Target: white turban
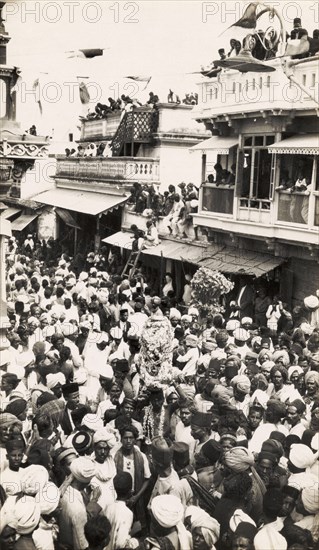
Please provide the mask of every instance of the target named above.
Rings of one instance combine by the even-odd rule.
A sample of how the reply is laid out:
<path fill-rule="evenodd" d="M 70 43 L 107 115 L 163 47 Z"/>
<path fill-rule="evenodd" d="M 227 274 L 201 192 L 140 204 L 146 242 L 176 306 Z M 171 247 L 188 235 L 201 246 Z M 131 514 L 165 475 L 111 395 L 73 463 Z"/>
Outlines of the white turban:
<path fill-rule="evenodd" d="M 95 432 L 100 431 L 103 427 L 103 423 L 102 419 L 96 414 L 90 413 L 84 416 L 81 423 L 82 426 L 86 426 L 89 429 Z"/>
<path fill-rule="evenodd" d="M 191 505 L 192 506 L 188 506 L 185 511 L 185 520 L 186 518 L 186 517 L 190 517 L 191 524 L 196 518 L 202 517 L 202 515 L 203 509 L 197 506 Z"/>
<path fill-rule="evenodd" d="M 218 521 L 210 516 L 207 512 L 203 511 L 200 515 L 198 514 L 192 516 L 191 523 L 191 528 L 192 530 L 196 528 L 201 528 L 204 539 L 206 543 L 210 548 L 214 546 L 217 541 L 218 541 L 220 532 L 220 525 Z"/>
<path fill-rule="evenodd" d="M 173 495 L 160 495 L 153 498 L 151 504 L 151 510 L 154 517 L 158 524 L 165 528 L 169 528 L 176 527 L 179 537 L 180 547 L 184 550 L 189 550 L 191 547 L 191 543 L 190 536 L 183 523 L 184 512 L 184 508 L 179 498 Z"/>
<path fill-rule="evenodd" d="M 38 500 L 41 512 L 41 515 L 48 515 L 54 512 L 57 508 L 59 504 L 60 496 L 60 492 L 57 486 L 53 482 L 48 482 L 41 490 L 38 495 Z"/>
<path fill-rule="evenodd" d="M 312 450 L 307 446 L 303 444 L 297 444 L 292 444 L 290 450 L 289 459 L 292 464 L 296 467 L 300 469 L 304 469 L 309 468 L 314 464 L 317 459 L 318 454 L 314 454 Z"/>
<path fill-rule="evenodd" d="M 304 488 L 301 493 L 301 500 L 304 507 L 307 512 L 311 514 L 316 514 L 319 510 L 319 501 L 318 497 L 319 493 L 319 484 L 317 481 L 313 486 Z"/>
<path fill-rule="evenodd" d="M 117 442 L 114 434 L 105 427 L 103 427 L 94 433 L 93 438 L 93 443 L 95 444 L 101 442 L 106 442 L 109 448 L 111 449 L 115 446 Z"/>
<path fill-rule="evenodd" d="M 255 550 L 286 550 L 288 546 L 286 539 L 285 539 L 273 525 L 273 523 L 270 523 L 262 528 L 256 535 L 254 539 L 254 544 Z"/>
<path fill-rule="evenodd" d="M 256 401 L 262 408 L 266 410 L 268 401 L 269 400 L 269 396 L 265 391 L 258 389 L 251 395 L 250 402 L 252 404 Z"/>
<path fill-rule="evenodd" d="M 293 373 L 296 372 L 300 375 L 304 372 L 301 366 L 296 365 L 288 368 L 288 380 L 290 380 Z"/>
<path fill-rule="evenodd" d="M 233 514 L 230 520 L 229 525 L 230 528 L 232 532 L 235 532 L 238 526 L 241 522 L 249 523 L 256 527 L 256 524 L 250 516 L 245 513 L 242 509 L 236 509 Z"/>
<path fill-rule="evenodd" d="M 231 385 L 237 387 L 237 389 L 246 394 L 249 394 L 251 386 L 250 379 L 245 375 L 236 375 L 231 381 Z"/>
<path fill-rule="evenodd" d="M 49 390 L 57 386 L 58 384 L 63 385 L 67 382 L 63 373 L 59 372 L 59 373 L 52 374 L 48 374 L 46 377 L 46 384 Z"/>
<path fill-rule="evenodd" d="M 233 331 L 240 327 L 240 321 L 236 319 L 232 319 L 228 320 L 225 327 L 227 331 Z"/>
<path fill-rule="evenodd" d="M 22 490 L 25 494 L 30 495 L 35 495 L 40 492 L 43 488 L 49 481 L 49 476 L 48 472 L 44 466 L 38 465 L 31 465 L 22 470 L 21 478 L 21 484 Z"/>
<path fill-rule="evenodd" d="M 75 479 L 81 482 L 85 483 L 89 483 L 96 473 L 96 466 L 94 462 L 91 458 L 85 457 L 80 457 L 73 460 L 70 466 L 71 472 Z"/>
<path fill-rule="evenodd" d="M 170 320 L 179 320 L 181 319 L 181 315 L 180 311 L 175 308 L 171 308 L 170 311 Z"/>
<path fill-rule="evenodd" d="M 70 322 L 66 322 L 61 324 L 61 331 L 64 336 L 67 337 L 74 335 L 78 330 L 78 329 L 77 325 Z"/>
<path fill-rule="evenodd" d="M 40 507 L 35 498 L 23 494 L 22 498 L 15 496 L 8 497 L 1 510 L 0 525 L 1 532 L 7 524 L 18 532 L 19 535 L 27 535 L 32 533 L 38 526 L 40 519 Z"/>

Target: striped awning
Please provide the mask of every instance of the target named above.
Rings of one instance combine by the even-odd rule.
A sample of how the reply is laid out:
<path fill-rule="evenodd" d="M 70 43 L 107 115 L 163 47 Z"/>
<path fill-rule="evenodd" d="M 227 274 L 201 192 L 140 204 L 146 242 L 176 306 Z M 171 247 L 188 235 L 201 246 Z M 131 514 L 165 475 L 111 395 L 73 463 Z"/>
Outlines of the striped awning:
<path fill-rule="evenodd" d="M 303 135 L 296 135 L 280 141 L 275 143 L 268 147 L 268 153 L 287 154 L 296 154 L 315 155 L 319 155 L 319 134 L 307 134 Z"/>
<path fill-rule="evenodd" d="M 233 137 L 213 136 L 201 142 L 190 148 L 190 152 L 201 151 L 203 154 L 209 151 L 213 151 L 219 154 L 229 154 L 229 150 L 233 147 L 238 146 L 238 137 Z"/>

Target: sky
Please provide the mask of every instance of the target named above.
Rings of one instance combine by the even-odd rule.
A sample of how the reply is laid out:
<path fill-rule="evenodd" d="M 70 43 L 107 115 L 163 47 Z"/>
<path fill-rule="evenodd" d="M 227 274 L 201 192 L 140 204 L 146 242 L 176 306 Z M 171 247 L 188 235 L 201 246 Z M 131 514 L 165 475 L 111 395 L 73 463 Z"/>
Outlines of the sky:
<path fill-rule="evenodd" d="M 115 98 L 123 92 L 144 101 L 148 98 L 149 90 L 157 93 L 162 101 L 166 101 L 169 88 L 182 97 L 188 92 L 196 91 L 196 83 L 203 78 L 198 74 L 192 74 L 218 57 L 217 50 L 222 47 L 228 52 L 230 38 L 234 37 L 242 40 L 248 31 L 238 28 L 226 29 L 240 18 L 249 2 L 233 1 L 169 0 L 151 1 L 106 1 L 72 0 L 46 1 L 9 1 L 4 12 L 6 29 L 12 37 L 8 47 L 8 64 L 18 66 L 23 80 L 19 94 L 18 117 L 26 128 L 35 123 L 40 133 L 59 136 L 73 130 L 79 123 L 78 117 L 88 111 L 79 101 L 77 76 L 86 77 L 92 100 L 89 107 L 92 111 L 97 101 L 104 103 L 110 96 Z M 291 31 L 293 17 L 301 17 L 303 26 L 312 34 L 312 30 L 319 27 L 318 18 L 318 2 L 302 0 L 298 2 L 279 0 L 272 3 L 282 16 L 287 31 Z M 103 56 L 92 59 L 67 58 L 66 52 L 80 48 L 105 48 Z M 144 83 L 133 83 L 124 78 L 128 75 L 153 76 L 146 90 Z M 37 93 L 43 108 L 42 116 L 32 90 L 32 84 L 38 77 L 40 85 Z M 267 28 L 270 22 L 267 15 L 260 20 L 260 26 Z"/>

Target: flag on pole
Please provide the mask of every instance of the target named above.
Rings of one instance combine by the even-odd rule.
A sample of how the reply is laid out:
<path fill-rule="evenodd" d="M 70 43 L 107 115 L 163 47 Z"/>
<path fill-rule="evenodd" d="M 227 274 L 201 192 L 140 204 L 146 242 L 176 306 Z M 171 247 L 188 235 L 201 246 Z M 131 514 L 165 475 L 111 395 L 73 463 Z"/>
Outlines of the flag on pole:
<path fill-rule="evenodd" d="M 41 101 L 40 92 L 40 85 L 39 78 L 38 78 L 34 81 L 33 86 L 33 90 L 35 93 L 36 101 L 38 104 L 39 110 L 41 115 L 43 114 L 43 110 Z"/>
<path fill-rule="evenodd" d="M 87 86 L 84 81 L 86 79 L 88 79 L 88 77 L 77 77 L 79 85 L 79 90 L 80 100 L 83 105 L 85 105 L 89 103 L 90 101 L 90 95 Z"/>
<path fill-rule="evenodd" d="M 100 49 L 97 48 L 93 49 L 82 49 L 71 51 L 64 52 L 67 54 L 67 58 L 77 58 L 75 57 L 90 59 L 99 56 L 103 56 L 103 53 L 104 49 Z"/>
<path fill-rule="evenodd" d="M 257 9 L 258 3 L 250 3 L 245 10 L 243 15 L 239 20 L 229 27 L 230 28 L 235 26 L 244 28 L 249 29 L 254 29 L 256 28 L 257 20 Z"/>
<path fill-rule="evenodd" d="M 144 91 L 147 87 L 152 77 L 150 76 L 140 76 L 136 75 L 138 76 L 127 76 L 123 77 L 137 82 L 144 82 L 146 83 L 144 87 L 141 91 Z"/>

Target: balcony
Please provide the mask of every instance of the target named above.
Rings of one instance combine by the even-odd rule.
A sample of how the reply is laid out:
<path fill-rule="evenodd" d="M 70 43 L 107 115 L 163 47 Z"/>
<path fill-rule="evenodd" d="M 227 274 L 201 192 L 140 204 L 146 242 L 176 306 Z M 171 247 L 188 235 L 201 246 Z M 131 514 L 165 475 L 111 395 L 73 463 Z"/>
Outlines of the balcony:
<path fill-rule="evenodd" d="M 211 134 L 206 131 L 204 125 L 198 124 L 193 117 L 193 107 L 188 105 L 168 103 L 157 103 L 158 113 L 158 124 L 155 131 L 160 134 L 178 134 L 182 136 L 193 135 L 198 135 L 199 139 L 203 139 Z M 112 114 L 108 114 L 106 119 L 86 120 L 82 121 L 81 132 L 81 141 L 93 141 L 97 139 L 102 139 L 111 140 L 114 136 L 119 126 L 122 116 L 121 110 Z M 149 114 L 155 111 L 148 106 L 144 106 L 133 109 L 135 114 Z"/>
<path fill-rule="evenodd" d="M 293 109 L 300 111 L 315 111 L 319 105 L 296 85 L 291 83 L 283 71 L 280 59 L 274 59 L 271 63 L 277 70 L 269 74 L 243 73 L 233 70 L 223 70 L 218 78 L 208 79 L 198 84 L 199 90 L 199 105 L 194 110 L 193 115 L 199 120 L 207 118 L 227 117 L 234 115 L 246 116 L 258 112 L 271 111 L 280 115 L 282 111 L 289 111 Z M 314 60 L 303 64 L 297 65 L 292 69 L 294 78 L 318 100 L 318 61 Z"/>
<path fill-rule="evenodd" d="M 84 158 L 57 156 L 57 169 L 55 177 L 59 184 L 66 180 L 76 182 L 116 182 L 123 181 L 123 183 L 132 183 L 136 181 L 142 183 L 159 183 L 159 160 L 150 158 L 134 158 L 116 157 L 112 158 L 88 157 Z"/>
<path fill-rule="evenodd" d="M 194 224 L 220 231 L 267 239 L 279 239 L 286 242 L 291 241 L 295 243 L 305 243 L 318 246 L 319 206 L 319 191 L 311 191 L 310 194 L 299 192 L 290 193 L 289 191 L 277 190 L 273 200 L 234 197 L 234 190 L 226 186 L 221 185 L 217 187 L 213 184 L 204 183 L 201 188 L 199 202 L 199 212 L 193 215 Z"/>

